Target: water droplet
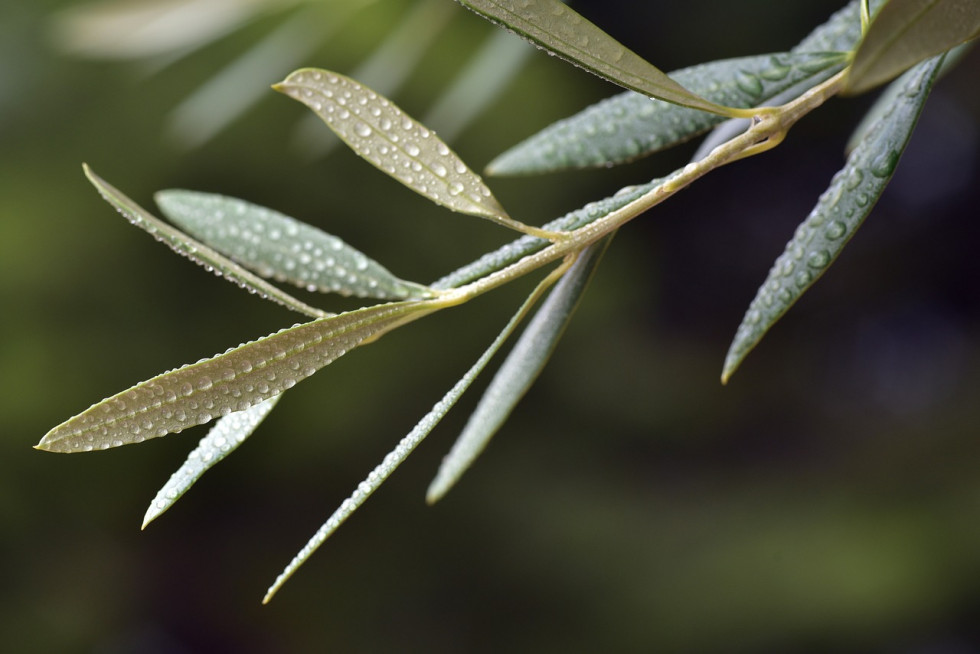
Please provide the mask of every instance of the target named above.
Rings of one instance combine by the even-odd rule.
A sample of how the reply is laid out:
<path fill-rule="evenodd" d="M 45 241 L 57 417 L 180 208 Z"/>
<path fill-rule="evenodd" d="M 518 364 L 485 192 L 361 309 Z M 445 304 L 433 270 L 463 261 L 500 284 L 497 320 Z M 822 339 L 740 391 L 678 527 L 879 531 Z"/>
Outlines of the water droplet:
<path fill-rule="evenodd" d="M 848 190 L 853 190 L 857 188 L 863 180 L 863 174 L 861 170 L 854 167 L 848 174 L 845 185 Z"/>
<path fill-rule="evenodd" d="M 440 164 L 436 163 L 437 164 L 433 164 L 431 168 L 433 173 L 440 177 L 445 177 L 448 173 L 446 167 Z"/>
<path fill-rule="evenodd" d="M 455 182 L 450 185 L 448 190 L 449 194 L 453 196 L 457 196 L 461 194 L 464 189 L 463 185 L 457 182 Z"/>
<path fill-rule="evenodd" d="M 745 93 L 754 98 L 760 96 L 763 91 L 763 86 L 759 78 L 752 74 L 742 71 L 736 75 L 736 85 Z"/>
<path fill-rule="evenodd" d="M 899 159 L 899 152 L 890 149 L 881 154 L 872 161 L 870 168 L 872 174 L 880 178 L 885 178 L 889 176 L 893 173 Z"/>
<path fill-rule="evenodd" d="M 791 67 L 785 64 L 776 57 L 772 57 L 769 62 L 771 67 L 765 70 L 761 74 L 762 77 L 768 80 L 775 81 L 782 80 L 789 74 Z"/>
<path fill-rule="evenodd" d="M 825 250 L 820 250 L 810 254 L 807 260 L 808 265 L 815 268 L 824 268 L 830 263 L 831 257 L 829 252 Z"/>
<path fill-rule="evenodd" d="M 832 221 L 827 227 L 825 234 L 828 239 L 835 240 L 843 237 L 847 230 L 846 225 L 840 221 Z"/>
<path fill-rule="evenodd" d="M 413 144 L 409 144 L 405 146 L 405 151 L 412 157 L 417 157 L 420 153 L 420 149 L 417 145 Z"/>
<path fill-rule="evenodd" d="M 795 277 L 795 281 L 797 286 L 801 288 L 805 288 L 812 280 L 812 274 L 807 271 L 800 271 Z"/>
<path fill-rule="evenodd" d="M 371 127 L 364 123 L 359 123 L 355 128 L 355 132 L 358 136 L 366 138 L 372 134 L 372 130 Z"/>
<path fill-rule="evenodd" d="M 856 204 L 860 207 L 864 207 L 868 205 L 869 201 L 869 196 L 863 192 L 856 195 L 854 199 Z"/>

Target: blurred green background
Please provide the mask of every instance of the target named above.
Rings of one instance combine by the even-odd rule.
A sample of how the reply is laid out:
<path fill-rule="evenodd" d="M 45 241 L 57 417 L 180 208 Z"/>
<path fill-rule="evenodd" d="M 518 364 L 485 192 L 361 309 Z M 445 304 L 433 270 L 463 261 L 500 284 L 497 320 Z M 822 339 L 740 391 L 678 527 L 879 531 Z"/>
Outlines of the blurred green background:
<path fill-rule="evenodd" d="M 7 652 L 591 652 L 980 652 L 980 241 L 977 131 L 980 121 L 975 52 L 938 85 L 890 190 L 838 263 L 786 317 L 725 388 L 717 382 L 727 345 L 765 273 L 843 160 L 841 149 L 871 97 L 834 101 L 796 127 L 781 148 L 718 172 L 621 231 L 548 369 L 475 467 L 441 504 L 425 506 L 425 488 L 479 395 L 473 391 L 383 488 L 311 560 L 268 607 L 258 603 L 266 587 L 333 509 L 482 351 L 529 290 L 532 279 L 410 326 L 345 357 L 290 393 L 252 439 L 142 534 L 138 527 L 147 504 L 206 428 L 94 455 L 61 456 L 30 449 L 48 429 L 93 403 L 152 375 L 292 324 L 299 319 L 204 272 L 125 223 L 83 180 L 82 161 L 148 208 L 156 189 L 182 187 L 229 194 L 267 205 L 337 234 L 406 278 L 429 282 L 511 237 L 487 222 L 449 213 L 412 194 L 312 129 L 302 107 L 267 88 L 297 66 L 316 65 L 359 76 L 444 135 L 474 168 L 541 127 L 617 90 L 498 31 L 449 0 L 170 1 L 188 11 L 158 41 L 141 18 L 103 33 L 87 2 L 19 1 L 0 7 L 0 642 Z M 578 9 L 665 70 L 718 58 L 789 49 L 842 2 L 619 2 L 576 2 Z M 623 168 L 489 182 L 513 216 L 535 224 L 684 164 L 694 145 Z M 455 104 L 446 92 L 480 52 L 491 62 Z M 499 86 L 481 107 L 479 92 L 499 73 Z M 327 309 L 352 304 L 323 297 Z"/>

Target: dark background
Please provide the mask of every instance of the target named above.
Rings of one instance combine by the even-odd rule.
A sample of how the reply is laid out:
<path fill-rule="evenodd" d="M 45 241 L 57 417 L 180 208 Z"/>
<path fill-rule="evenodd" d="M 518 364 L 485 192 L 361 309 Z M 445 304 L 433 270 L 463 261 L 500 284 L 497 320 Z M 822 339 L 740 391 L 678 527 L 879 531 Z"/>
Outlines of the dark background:
<path fill-rule="evenodd" d="M 338 234 L 406 278 L 429 282 L 511 237 L 498 227 L 433 206 L 340 148 L 317 158 L 295 130 L 304 108 L 270 90 L 225 129 L 193 147 L 173 129 L 174 107 L 285 21 L 288 13 L 270 13 L 164 67 L 160 60 L 106 61 L 66 51 L 61 12 L 82 2 L 5 2 L 0 12 L 0 616 L 0 641 L 9 652 L 309 652 L 468 651 L 886 652 L 944 654 L 980 652 L 980 308 L 977 57 L 974 53 L 937 86 L 891 187 L 839 261 L 775 328 L 725 388 L 717 380 L 730 339 L 770 265 L 843 161 L 843 145 L 872 96 L 835 101 L 800 123 L 778 149 L 718 172 L 621 230 L 548 369 L 483 456 L 443 503 L 427 508 L 424 490 L 479 395 L 475 388 L 388 483 L 311 560 L 268 607 L 258 603 L 268 584 L 334 508 L 480 354 L 530 289 L 530 279 L 412 325 L 343 358 L 290 393 L 252 439 L 143 533 L 137 528 L 147 504 L 206 428 L 93 455 L 61 456 L 30 449 L 48 429 L 98 400 L 150 376 L 295 323 L 298 316 L 244 293 L 181 259 L 120 219 L 81 176 L 81 161 L 149 208 L 154 190 L 176 186 L 224 193 L 264 204 Z M 665 70 L 724 57 L 787 50 L 841 4 L 758 2 L 578 2 L 578 9 Z M 533 52 L 519 74 L 451 144 L 476 169 L 510 144 L 617 89 L 555 59 Z M 622 168 L 489 182 L 511 215 L 535 224 L 684 164 L 694 145 Z M 410 114 L 423 117 L 493 27 L 447 0 L 439 30 L 394 97 Z M 363 7 L 301 62 L 237 85 L 241 94 L 265 88 L 302 64 L 352 73 L 409 14 L 409 0 L 378 0 Z M 325 20 L 339 15 L 350 0 L 322 2 Z M 324 296 L 327 309 L 352 306 Z"/>

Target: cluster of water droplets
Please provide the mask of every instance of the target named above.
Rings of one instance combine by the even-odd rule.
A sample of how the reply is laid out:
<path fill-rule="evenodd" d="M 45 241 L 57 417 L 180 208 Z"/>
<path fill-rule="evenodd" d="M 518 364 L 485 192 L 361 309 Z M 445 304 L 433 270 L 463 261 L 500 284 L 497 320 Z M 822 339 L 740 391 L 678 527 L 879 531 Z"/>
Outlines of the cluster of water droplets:
<path fill-rule="evenodd" d="M 487 167 L 493 174 L 519 174 L 569 168 L 605 166 L 626 162 L 672 146 L 704 132 L 723 121 L 724 117 L 658 100 L 630 91 L 610 97 L 571 117 L 555 123 L 500 155 Z M 820 54 L 754 56 L 708 63 L 676 71 L 670 76 L 687 89 L 717 104 L 740 108 L 756 106 L 808 80 L 819 83 L 843 65 L 832 57 Z"/>
<path fill-rule="evenodd" d="M 157 200 L 165 214 L 182 228 L 261 275 L 288 282 L 309 290 L 383 299 L 402 299 L 427 296 L 424 288 L 396 277 L 380 264 L 338 238 L 273 210 L 237 199 L 218 195 L 185 191 L 166 191 L 157 194 Z"/>
<path fill-rule="evenodd" d="M 242 411 L 232 413 L 221 418 L 188 456 L 186 460 L 154 497 L 144 517 L 143 527 L 168 509 L 180 497 L 210 468 L 240 446 L 254 431 L 279 400 L 278 395 Z"/>
<path fill-rule="evenodd" d="M 285 93 L 310 107 L 357 153 L 383 171 L 434 202 L 460 212 L 494 218 L 506 218 L 506 214 L 479 176 L 474 173 L 430 130 L 413 120 L 389 101 L 351 79 L 331 72 L 314 69 L 305 69 L 292 74 L 279 86 Z"/>

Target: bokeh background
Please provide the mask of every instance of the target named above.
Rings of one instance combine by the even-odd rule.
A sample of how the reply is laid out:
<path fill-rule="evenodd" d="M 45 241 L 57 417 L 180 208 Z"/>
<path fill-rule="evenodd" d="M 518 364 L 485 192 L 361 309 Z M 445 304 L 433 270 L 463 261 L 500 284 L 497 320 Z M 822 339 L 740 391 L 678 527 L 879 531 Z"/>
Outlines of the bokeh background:
<path fill-rule="evenodd" d="M 359 76 L 441 133 L 475 169 L 520 138 L 617 90 L 496 30 L 449 0 L 171 1 L 186 12 L 159 34 L 143 32 L 148 20 L 113 23 L 130 4 L 23 0 L 0 4 L 0 641 L 6 652 L 655 652 L 883 652 L 953 654 L 980 651 L 980 246 L 977 130 L 980 124 L 975 52 L 937 86 L 891 187 L 837 264 L 768 336 L 726 388 L 717 382 L 727 345 L 765 273 L 842 162 L 843 145 L 872 96 L 834 101 L 796 127 L 777 150 L 718 172 L 621 230 L 548 369 L 478 463 L 439 506 L 425 506 L 424 490 L 479 395 L 470 394 L 394 476 L 311 560 L 268 607 L 258 603 L 266 587 L 332 510 L 482 351 L 530 289 L 531 279 L 419 322 L 349 355 L 292 391 L 253 437 L 143 533 L 138 528 L 147 504 L 206 428 L 94 455 L 61 456 L 30 449 L 48 429 L 100 399 L 152 375 L 290 325 L 298 318 L 213 277 L 126 224 L 85 182 L 82 161 L 148 208 L 156 189 L 182 187 L 243 196 L 334 232 L 408 279 L 430 281 L 510 238 L 496 226 L 435 207 L 332 143 L 298 105 L 267 88 L 297 66 L 316 65 Z M 786 50 L 843 3 L 834 0 L 802 2 L 576 2 L 578 9 L 665 70 L 730 56 Z M 622 168 L 489 182 L 512 215 L 535 224 L 684 164 L 694 145 Z M 352 305 L 324 296 L 328 309 Z"/>

